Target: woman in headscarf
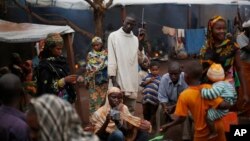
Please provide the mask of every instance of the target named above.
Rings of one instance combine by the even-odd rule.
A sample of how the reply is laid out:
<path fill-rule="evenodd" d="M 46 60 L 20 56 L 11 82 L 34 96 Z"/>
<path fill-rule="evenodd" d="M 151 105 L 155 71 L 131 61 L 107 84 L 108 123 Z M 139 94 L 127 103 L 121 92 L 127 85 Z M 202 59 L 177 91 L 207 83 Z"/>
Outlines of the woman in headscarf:
<path fill-rule="evenodd" d="M 138 117 L 131 115 L 126 105 L 122 104 L 123 94 L 119 88 L 115 87 L 111 87 L 108 91 L 106 97 L 105 104 L 96 111 L 92 116 L 91 120 L 90 120 L 94 128 L 94 132 L 98 135 L 101 140 L 116 141 L 143 141 L 148 140 L 148 135 L 146 131 L 151 132 L 152 127 L 149 121 L 144 120 Z"/>
<path fill-rule="evenodd" d="M 246 85 L 242 76 L 242 72 L 240 62 L 240 51 L 237 43 L 227 38 L 226 37 L 226 21 L 220 16 L 216 16 L 209 20 L 207 30 L 207 39 L 205 44 L 200 53 L 201 57 L 201 62 L 203 66 L 203 74 L 202 81 L 204 82 L 208 82 L 207 76 L 206 75 L 207 71 L 211 64 L 216 63 L 221 64 L 225 71 L 226 79 L 230 80 L 231 84 L 235 86 L 235 88 L 239 90 L 239 86 L 241 85 L 243 95 L 238 97 L 244 98 L 245 102 L 248 102 L 249 100 L 247 93 Z"/>
<path fill-rule="evenodd" d="M 32 141 L 98 141 L 98 137 L 94 135 L 83 131 L 80 119 L 74 108 L 73 108 L 71 104 L 64 100 L 54 95 L 50 95 L 46 94 L 38 98 L 35 98 L 31 99 L 31 106 L 27 113 L 27 122 L 30 127 L 31 131 L 30 132 L 30 136 Z"/>
<path fill-rule="evenodd" d="M 92 46 L 92 50 L 88 53 L 87 58 L 87 63 L 85 77 L 85 82 L 88 89 L 88 91 L 90 95 L 89 109 L 90 115 L 98 109 L 104 101 L 105 97 L 108 88 L 107 63 L 107 51 L 103 49 L 103 43 L 101 38 L 99 37 L 94 37 L 91 44 Z"/>
<path fill-rule="evenodd" d="M 62 52 L 63 46 L 64 44 L 63 39 L 59 33 L 50 33 L 52 34 L 48 34 L 47 38 L 45 40 L 45 45 L 43 50 L 40 54 L 41 62 L 40 60 L 38 68 L 35 74 L 37 81 L 37 90 L 38 96 L 43 94 L 46 93 L 54 94 L 72 103 L 74 102 L 76 97 L 76 93 L 72 84 L 76 83 L 77 76 L 75 75 L 69 75 L 69 66 L 68 66 L 66 58 L 62 56 Z"/>

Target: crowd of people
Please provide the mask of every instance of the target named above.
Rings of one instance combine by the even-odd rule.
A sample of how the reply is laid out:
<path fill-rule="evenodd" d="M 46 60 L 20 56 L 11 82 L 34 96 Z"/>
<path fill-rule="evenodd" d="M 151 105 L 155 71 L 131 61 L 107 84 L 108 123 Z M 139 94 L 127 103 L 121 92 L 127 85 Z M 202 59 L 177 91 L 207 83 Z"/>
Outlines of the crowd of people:
<path fill-rule="evenodd" d="M 150 52 L 149 45 L 143 41 L 142 36 L 146 36 L 146 29 L 139 29 L 138 37 L 132 32 L 136 24 L 136 18 L 132 15 L 128 15 L 119 29 L 110 33 L 107 40 L 107 49 L 105 49 L 102 38 L 95 36 L 91 41 L 92 50 L 86 56 L 86 70 L 81 76 L 70 73 L 66 58 L 62 54 L 64 43 L 63 37 L 58 33 L 49 33 L 44 41 L 44 45 L 38 56 L 39 62 L 33 68 L 31 60 L 23 61 L 19 54 L 13 52 L 10 65 L 1 69 L 0 84 L 0 140 L 9 141 L 34 141 L 38 140 L 45 141 L 55 140 L 60 141 L 83 141 L 87 140 L 116 141 L 142 141 L 149 140 L 153 133 L 161 132 L 163 134 L 173 126 L 182 123 L 182 140 L 208 141 L 206 140 L 226 141 L 226 136 L 222 118 L 227 115 L 229 111 L 237 111 L 236 103 L 241 96 L 245 105 L 249 104 L 249 99 L 247 85 L 243 75 L 244 71 L 241 67 L 241 61 L 249 59 L 249 31 L 250 23 L 243 23 L 244 31 L 235 39 L 226 38 L 226 21 L 220 16 L 215 16 L 208 21 L 206 43 L 201 49 L 200 60 L 191 60 L 183 67 L 177 60 L 169 60 L 168 65 L 168 71 L 161 75 L 159 62 L 151 61 L 149 56 Z M 89 95 L 89 126 L 84 129 L 78 114 L 73 105 L 76 100 L 76 91 L 74 85 L 79 82 L 84 83 Z M 156 126 L 156 114 L 158 109 L 163 109 L 164 122 L 158 132 Z M 142 103 L 143 117 L 135 116 L 136 101 L 139 94 L 143 95 L 140 103 Z"/>

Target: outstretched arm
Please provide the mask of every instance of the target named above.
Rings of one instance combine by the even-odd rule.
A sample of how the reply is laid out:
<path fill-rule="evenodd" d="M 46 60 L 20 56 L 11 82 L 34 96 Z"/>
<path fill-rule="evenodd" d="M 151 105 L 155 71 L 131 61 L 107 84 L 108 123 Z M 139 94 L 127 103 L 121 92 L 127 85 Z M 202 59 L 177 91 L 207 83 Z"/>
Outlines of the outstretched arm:
<path fill-rule="evenodd" d="M 167 129 L 179 124 L 184 122 L 186 117 L 187 116 L 178 116 L 173 120 L 175 121 L 173 121 L 162 126 L 161 125 L 160 131 L 163 132 L 167 130 Z"/>

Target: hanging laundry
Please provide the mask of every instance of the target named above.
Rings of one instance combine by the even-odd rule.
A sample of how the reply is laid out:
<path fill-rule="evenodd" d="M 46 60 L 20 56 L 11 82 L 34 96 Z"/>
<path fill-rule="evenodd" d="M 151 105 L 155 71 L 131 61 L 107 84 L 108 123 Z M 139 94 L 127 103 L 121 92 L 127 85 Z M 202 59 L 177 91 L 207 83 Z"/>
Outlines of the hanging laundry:
<path fill-rule="evenodd" d="M 181 37 L 184 38 L 185 36 L 185 30 L 183 29 L 177 29 L 177 37 Z"/>
<path fill-rule="evenodd" d="M 176 29 L 174 28 L 169 27 L 165 26 L 162 27 L 162 32 L 167 35 L 174 36 L 176 35 Z"/>
<path fill-rule="evenodd" d="M 177 60 L 178 59 L 185 59 L 189 56 L 188 55 L 185 49 L 185 42 L 184 44 L 185 40 L 185 29 L 177 29 L 176 41 L 176 45 L 175 50 Z"/>

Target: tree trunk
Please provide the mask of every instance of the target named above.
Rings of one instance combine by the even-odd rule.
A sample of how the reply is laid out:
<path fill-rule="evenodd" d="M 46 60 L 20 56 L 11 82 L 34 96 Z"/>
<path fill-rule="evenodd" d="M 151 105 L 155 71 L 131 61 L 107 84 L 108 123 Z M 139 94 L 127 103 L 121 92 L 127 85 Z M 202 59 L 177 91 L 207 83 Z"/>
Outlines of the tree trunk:
<path fill-rule="evenodd" d="M 105 13 L 100 10 L 94 10 L 94 17 L 95 31 L 95 35 L 100 37 L 103 38 L 103 32 L 104 34 L 103 28 L 104 14 Z"/>

